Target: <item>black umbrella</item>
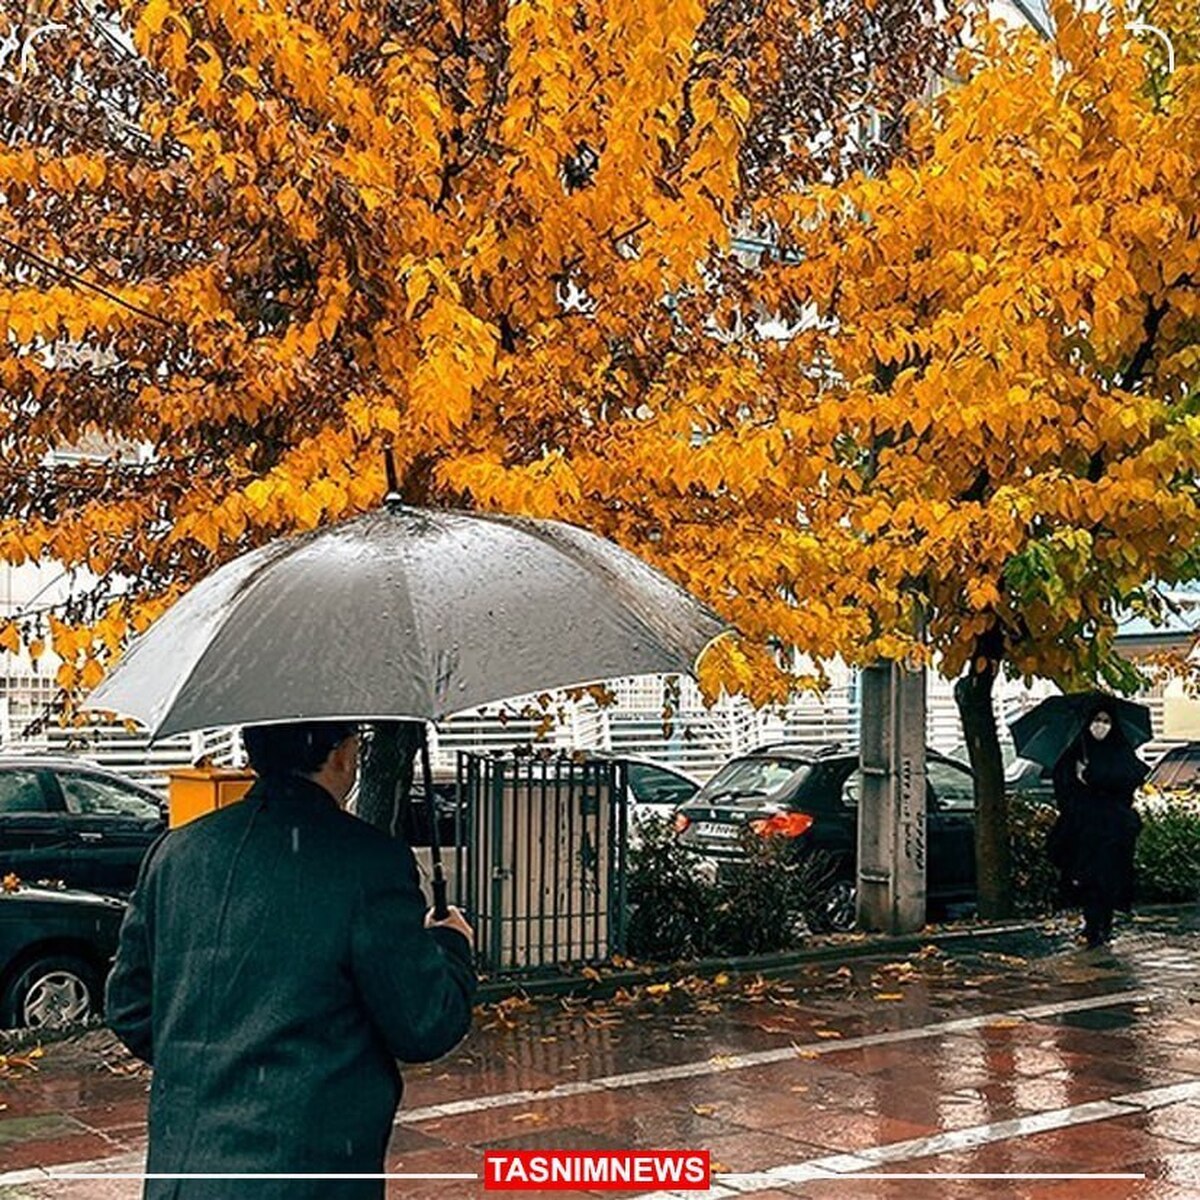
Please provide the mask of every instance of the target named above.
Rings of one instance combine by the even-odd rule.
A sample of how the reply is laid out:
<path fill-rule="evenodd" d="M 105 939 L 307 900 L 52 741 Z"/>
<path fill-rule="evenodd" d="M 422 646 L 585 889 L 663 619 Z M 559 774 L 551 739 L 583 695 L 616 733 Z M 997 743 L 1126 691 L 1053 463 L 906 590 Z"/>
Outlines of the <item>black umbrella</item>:
<path fill-rule="evenodd" d="M 631 674 L 691 672 L 701 651 L 727 628 L 704 605 L 636 556 L 581 528 L 557 522 L 406 507 L 391 495 L 384 509 L 331 527 L 276 541 L 238 557 L 201 581 L 141 636 L 87 701 L 87 708 L 135 717 L 157 738 L 196 729 L 325 719 L 438 721 L 452 713 L 509 697 Z M 427 747 L 421 748 L 426 800 L 432 808 L 435 896 L 441 875 Z"/>
<path fill-rule="evenodd" d="M 1009 724 L 1018 756 L 1038 763 L 1047 768 L 1053 768 L 1078 737 L 1093 714 L 1099 709 L 1108 712 L 1131 747 L 1135 748 L 1151 740 L 1153 736 L 1150 711 L 1145 705 L 1100 692 L 1093 691 L 1052 696 L 1042 701 L 1032 709 Z"/>

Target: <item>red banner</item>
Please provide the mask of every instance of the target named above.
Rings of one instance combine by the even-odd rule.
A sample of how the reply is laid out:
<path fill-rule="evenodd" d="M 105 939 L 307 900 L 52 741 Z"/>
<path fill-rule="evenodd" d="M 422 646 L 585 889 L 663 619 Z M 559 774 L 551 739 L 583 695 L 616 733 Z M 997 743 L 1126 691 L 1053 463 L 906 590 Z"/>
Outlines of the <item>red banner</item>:
<path fill-rule="evenodd" d="M 710 1156 L 708 1151 L 604 1151 L 533 1150 L 529 1151 L 486 1151 L 484 1158 L 484 1190 L 522 1190 L 573 1191 L 669 1189 L 702 1191 L 710 1188 Z"/>

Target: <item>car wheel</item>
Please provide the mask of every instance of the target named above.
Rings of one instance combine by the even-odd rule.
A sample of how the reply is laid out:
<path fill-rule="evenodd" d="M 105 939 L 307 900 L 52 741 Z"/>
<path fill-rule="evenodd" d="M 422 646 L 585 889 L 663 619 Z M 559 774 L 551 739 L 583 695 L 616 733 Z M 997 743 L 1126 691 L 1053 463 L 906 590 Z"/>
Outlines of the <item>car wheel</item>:
<path fill-rule="evenodd" d="M 818 931 L 829 932 L 847 932 L 854 929 L 857 915 L 857 898 L 855 885 L 849 880 L 840 880 L 832 884 L 818 899 L 813 912 L 813 925 Z"/>
<path fill-rule="evenodd" d="M 66 956 L 49 956 L 35 961 L 23 969 L 5 990 L 2 1007 L 5 1026 L 40 1029 L 62 1029 L 85 1021 L 99 1009 L 100 983 L 94 968 L 82 959 Z"/>

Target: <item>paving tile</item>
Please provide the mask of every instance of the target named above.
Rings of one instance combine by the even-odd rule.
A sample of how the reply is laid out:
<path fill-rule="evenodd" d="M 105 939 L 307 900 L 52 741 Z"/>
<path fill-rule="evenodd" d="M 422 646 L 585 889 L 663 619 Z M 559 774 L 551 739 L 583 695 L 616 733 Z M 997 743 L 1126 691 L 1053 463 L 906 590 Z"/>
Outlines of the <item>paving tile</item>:
<path fill-rule="evenodd" d="M 1160 1136 L 1177 1142 L 1200 1147 L 1200 1103 L 1185 1103 L 1170 1106 L 1148 1113 L 1145 1118 L 1148 1131 L 1152 1136 Z"/>
<path fill-rule="evenodd" d="M 482 1147 L 631 1148 L 704 1147 L 723 1164 L 744 1172 L 983 1124 L 1200 1077 L 1200 1019 L 1187 1003 L 1192 974 L 1182 968 L 1200 958 L 1200 931 L 1146 925 L 1122 937 L 1118 955 L 1090 957 L 996 939 L 932 961 L 911 984 L 889 983 L 890 958 L 852 963 L 849 981 L 824 964 L 796 971 L 789 991 L 751 1003 L 727 998 L 718 1013 L 701 1012 L 690 997 L 674 992 L 661 1005 L 551 1006 L 511 1014 L 511 1029 L 491 1013 L 462 1050 L 435 1065 L 406 1069 L 405 1110 L 629 1072 L 648 1072 L 641 1084 L 400 1125 L 392 1140 L 388 1164 L 395 1170 L 477 1170 Z M 114 1076 L 51 1046 L 36 1076 L 0 1082 L 0 1168 L 10 1169 L 10 1148 L 35 1161 L 77 1160 L 117 1153 L 144 1137 L 146 1079 Z M 1187 1100 L 1097 1124 L 1044 1132 L 936 1158 L 895 1163 L 891 1171 L 928 1163 L 941 1170 L 1091 1169 L 1142 1164 L 1164 1200 L 1173 1193 L 1200 1195 L 1200 1101 Z M 1089 1181 L 1086 1194 L 1046 1182 L 854 1180 L 790 1183 L 763 1190 L 763 1200 L 812 1195 L 825 1200 L 879 1196 L 1077 1196 L 1081 1198 L 1151 1194 Z M 656 1081 L 653 1073 L 664 1065 L 700 1063 L 714 1055 L 783 1049 L 815 1043 L 828 1052 L 700 1077 Z M 1146 1013 L 1126 1004 L 1113 1011 L 1015 1021 L 996 1015 L 1001 1009 L 1077 1001 L 1105 991 L 1154 992 Z M 849 1037 L 992 1013 L 980 1028 L 867 1046 L 839 1048 L 816 1031 L 829 1028 Z M 482 1196 L 481 1189 L 413 1180 L 388 1196 Z M 82 1200 L 124 1200 L 140 1191 L 134 1186 L 78 1194 Z M 5 1144 L 3 1122 L 52 1119 L 53 1137 L 36 1137 L 37 1127 L 12 1126 Z M 880 1003 L 873 997 L 884 990 L 903 992 L 903 1001 Z M 74 1185 L 59 1185 L 53 1196 L 75 1200 Z"/>
<path fill-rule="evenodd" d="M 14 1141 L 0 1147 L 0 1169 L 7 1171 L 23 1170 L 34 1167 L 100 1159 L 124 1151 L 124 1147 L 97 1134 L 85 1132 L 49 1137 Z"/>
<path fill-rule="evenodd" d="M 1162 1138 L 1150 1136 L 1144 1129 L 1121 1124 L 1115 1119 L 1092 1125 L 1082 1125 L 1030 1135 L 1021 1139 L 1023 1148 L 1056 1161 L 1081 1164 L 1081 1169 L 1100 1171 L 1134 1169 L 1133 1163 L 1141 1170 L 1148 1161 L 1158 1161 L 1173 1154 L 1186 1153 L 1190 1147 Z M 1158 1178 L 1160 1172 L 1148 1172 Z"/>
<path fill-rule="evenodd" d="M 14 1147 L 28 1141 L 52 1141 L 59 1138 L 68 1139 L 88 1132 L 85 1126 L 73 1118 L 61 1113 L 49 1113 L 33 1116 L 6 1117 L 0 1120 L 0 1149 L 7 1153 Z"/>
<path fill-rule="evenodd" d="M 775 1132 L 784 1137 L 824 1147 L 829 1151 L 848 1153 L 868 1147 L 920 1138 L 938 1132 L 938 1126 L 931 1124 L 920 1124 L 875 1112 L 826 1110 L 815 1111 L 799 1122 L 780 1125 Z"/>

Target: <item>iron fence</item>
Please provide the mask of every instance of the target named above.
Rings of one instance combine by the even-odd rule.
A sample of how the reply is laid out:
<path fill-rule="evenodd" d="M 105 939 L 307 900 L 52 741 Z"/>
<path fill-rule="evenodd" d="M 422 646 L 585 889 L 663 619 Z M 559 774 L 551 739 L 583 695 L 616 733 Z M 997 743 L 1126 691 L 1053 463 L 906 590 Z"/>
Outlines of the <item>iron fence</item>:
<path fill-rule="evenodd" d="M 479 965 L 486 971 L 525 972 L 567 964 L 605 961 L 624 950 L 626 897 L 627 813 L 625 770 L 620 761 L 567 757 L 490 757 L 464 752 L 458 761 L 459 828 L 457 832 L 454 871 L 459 899 L 476 925 Z"/>

